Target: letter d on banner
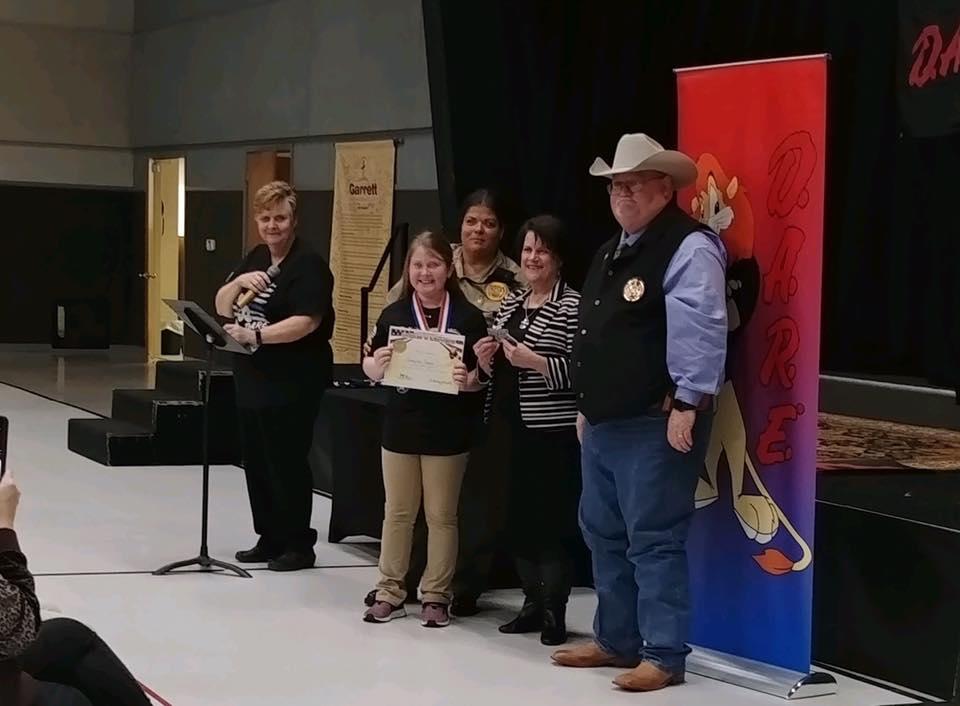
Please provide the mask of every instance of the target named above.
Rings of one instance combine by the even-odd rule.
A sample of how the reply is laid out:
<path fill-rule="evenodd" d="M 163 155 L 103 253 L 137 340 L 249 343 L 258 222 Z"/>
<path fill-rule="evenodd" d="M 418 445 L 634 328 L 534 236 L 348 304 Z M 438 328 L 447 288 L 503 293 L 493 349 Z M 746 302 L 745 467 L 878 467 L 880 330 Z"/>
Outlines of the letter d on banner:
<path fill-rule="evenodd" d="M 697 508 L 688 546 L 690 555 L 694 650 L 688 670 L 791 699 L 836 692 L 836 683 L 828 674 L 809 674 L 812 613 L 812 558 L 816 463 L 826 109 L 826 55 L 678 70 L 679 148 L 698 162 L 697 184 L 680 195 L 679 203 L 720 235 L 727 249 L 730 341 L 727 377 L 721 390 L 705 467 L 696 494 Z"/>

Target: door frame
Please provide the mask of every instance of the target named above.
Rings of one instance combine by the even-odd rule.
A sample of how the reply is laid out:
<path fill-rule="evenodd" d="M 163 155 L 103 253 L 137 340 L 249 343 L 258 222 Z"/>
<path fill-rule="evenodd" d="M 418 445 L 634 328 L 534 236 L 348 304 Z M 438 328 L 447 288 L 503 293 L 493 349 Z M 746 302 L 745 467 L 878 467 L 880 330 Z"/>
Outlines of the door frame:
<path fill-rule="evenodd" d="M 287 182 L 294 185 L 294 150 L 292 145 L 271 145 L 267 144 L 249 148 L 246 151 L 244 167 L 244 215 L 243 219 L 244 235 L 244 254 L 260 242 L 252 217 L 252 197 L 256 190 L 251 187 L 251 164 L 254 160 L 253 155 L 267 154 L 273 157 L 273 179 L 281 176 L 276 167 L 276 161 L 278 157 L 287 160 Z"/>
<path fill-rule="evenodd" d="M 151 320 L 151 286 L 157 286 L 158 272 L 151 272 L 155 233 L 154 228 L 154 218 L 156 181 L 155 176 L 158 172 L 156 168 L 159 162 L 172 161 L 179 161 L 180 192 L 178 220 L 178 236 L 180 227 L 185 228 L 186 188 L 186 154 L 172 154 L 168 155 L 149 157 L 147 161 L 146 228 L 145 259 L 143 271 L 138 275 L 144 280 L 145 290 L 144 343 L 146 360 L 149 364 L 162 359 L 159 334 L 156 339 L 156 354 L 152 353 L 151 324 L 158 324 Z M 179 252 L 180 261 L 177 269 L 178 288 L 182 293 L 183 285 L 183 265 L 184 243 L 186 236 L 185 231 L 180 243 Z"/>

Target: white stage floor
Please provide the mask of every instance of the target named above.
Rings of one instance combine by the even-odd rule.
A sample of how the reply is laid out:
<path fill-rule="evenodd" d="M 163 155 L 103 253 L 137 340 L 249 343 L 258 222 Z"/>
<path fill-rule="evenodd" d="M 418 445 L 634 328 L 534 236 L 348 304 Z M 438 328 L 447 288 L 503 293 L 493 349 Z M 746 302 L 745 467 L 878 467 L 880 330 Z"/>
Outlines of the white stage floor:
<path fill-rule="evenodd" d="M 76 409 L 0 384 L 0 413 L 10 417 L 10 461 L 23 493 L 17 529 L 37 580 L 41 602 L 48 608 L 88 623 L 110 643 L 139 679 L 173 706 L 306 706 L 311 705 L 516 706 L 535 704 L 622 704 L 629 701 L 657 706 L 772 706 L 783 701 L 691 675 L 686 685 L 647 695 L 626 695 L 610 685 L 616 670 L 567 670 L 552 666 L 536 636 L 501 636 L 495 629 L 520 604 L 517 593 L 497 594 L 496 608 L 442 630 L 424 630 L 414 616 L 382 626 L 362 623 L 362 597 L 375 581 L 375 558 L 369 545 L 328 545 L 325 540 L 329 500 L 315 497 L 314 525 L 320 532 L 317 569 L 285 575 L 258 569 L 250 581 L 223 574 L 155 577 L 148 572 L 170 561 L 195 555 L 199 544 L 200 471 L 182 467 L 108 468 L 66 450 L 67 418 L 82 416 Z M 241 471 L 219 466 L 211 472 L 210 554 L 225 560 L 254 541 Z M 807 701 L 813 705 L 874 706 L 912 701 L 841 676 L 839 696 Z M 570 607 L 569 626 L 585 636 L 589 631 L 594 602 L 591 592 L 575 594 Z"/>

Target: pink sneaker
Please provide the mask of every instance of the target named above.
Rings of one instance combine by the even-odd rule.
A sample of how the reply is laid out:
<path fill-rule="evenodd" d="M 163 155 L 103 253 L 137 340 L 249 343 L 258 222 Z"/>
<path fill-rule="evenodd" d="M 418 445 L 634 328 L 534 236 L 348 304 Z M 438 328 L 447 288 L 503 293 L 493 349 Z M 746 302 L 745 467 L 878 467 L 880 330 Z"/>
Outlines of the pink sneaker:
<path fill-rule="evenodd" d="M 371 607 L 367 609 L 362 620 L 369 623 L 385 623 L 397 618 L 405 617 L 407 614 L 404 606 L 396 606 L 384 601 L 376 601 Z"/>
<path fill-rule="evenodd" d="M 434 628 L 440 628 L 448 626 L 450 622 L 448 610 L 448 606 L 444 604 L 430 602 L 423 604 L 421 614 L 421 623 L 423 627 Z"/>

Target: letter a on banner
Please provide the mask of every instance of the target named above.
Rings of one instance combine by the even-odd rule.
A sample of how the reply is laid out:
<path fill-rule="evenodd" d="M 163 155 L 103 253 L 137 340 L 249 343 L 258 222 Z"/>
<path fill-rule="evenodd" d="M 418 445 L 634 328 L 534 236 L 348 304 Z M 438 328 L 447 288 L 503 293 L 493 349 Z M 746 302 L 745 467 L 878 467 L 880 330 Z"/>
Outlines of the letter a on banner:
<path fill-rule="evenodd" d="M 680 194 L 680 205 L 719 234 L 727 250 L 729 341 L 727 375 L 721 391 L 706 460 L 696 494 L 696 512 L 689 542 L 695 652 L 689 670 L 791 698 L 834 692 L 836 687 L 829 675 L 811 675 L 812 571 L 816 462 L 825 151 L 826 55 L 678 70 L 679 148 L 698 162 L 697 184 Z"/>

